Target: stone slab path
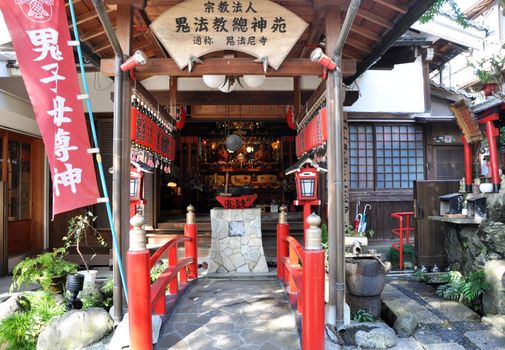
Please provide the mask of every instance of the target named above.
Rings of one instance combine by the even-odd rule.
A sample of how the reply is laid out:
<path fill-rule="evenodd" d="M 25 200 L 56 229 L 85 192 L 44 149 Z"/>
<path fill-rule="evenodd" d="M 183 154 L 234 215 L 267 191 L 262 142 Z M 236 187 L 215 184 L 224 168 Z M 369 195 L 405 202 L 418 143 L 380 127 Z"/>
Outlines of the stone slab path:
<path fill-rule="evenodd" d="M 382 296 L 383 303 L 390 312 L 397 316 L 408 313 L 417 315 L 419 325 L 413 337 L 423 349 L 434 350 L 461 350 L 465 349 L 480 350 L 505 350 L 505 336 L 503 332 L 487 324 L 481 322 L 480 316 L 464 305 L 458 302 L 442 299 L 436 296 L 434 287 L 418 282 L 412 278 L 391 280 L 385 287 Z"/>
<path fill-rule="evenodd" d="M 214 279 L 207 277 L 199 280 L 187 290 L 163 327 L 155 350 L 162 350 L 168 349 L 175 350 L 181 349 L 196 350 L 297 350 L 301 349 L 295 319 L 291 312 L 281 284 L 278 280 L 271 278 Z"/>

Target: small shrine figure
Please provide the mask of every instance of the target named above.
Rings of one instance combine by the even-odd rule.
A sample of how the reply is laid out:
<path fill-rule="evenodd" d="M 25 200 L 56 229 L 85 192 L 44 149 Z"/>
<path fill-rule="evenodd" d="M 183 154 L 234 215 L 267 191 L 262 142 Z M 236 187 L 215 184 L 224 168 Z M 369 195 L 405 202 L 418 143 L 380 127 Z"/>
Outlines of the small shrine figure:
<path fill-rule="evenodd" d="M 271 159 L 271 155 L 269 151 L 267 150 L 266 145 L 265 143 L 262 143 L 259 145 L 259 149 L 255 152 L 254 159 L 256 161 L 270 161 Z"/>
<path fill-rule="evenodd" d="M 217 159 L 218 163 L 224 163 L 228 162 L 229 154 L 223 144 L 220 144 L 217 150 Z"/>

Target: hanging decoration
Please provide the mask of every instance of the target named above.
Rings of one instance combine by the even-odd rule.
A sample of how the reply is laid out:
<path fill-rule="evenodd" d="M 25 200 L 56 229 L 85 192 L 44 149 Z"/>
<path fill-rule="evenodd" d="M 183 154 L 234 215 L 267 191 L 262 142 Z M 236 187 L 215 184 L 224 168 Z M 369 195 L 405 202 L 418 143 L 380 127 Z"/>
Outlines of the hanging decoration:
<path fill-rule="evenodd" d="M 176 144 L 175 140 L 171 134 L 174 128 L 159 114 L 159 110 L 155 111 L 137 91 L 133 91 L 131 99 L 131 119 L 130 138 L 132 143 L 131 152 L 131 158 L 132 160 L 146 164 L 151 167 L 155 167 L 159 168 L 166 173 L 170 172 L 170 164 L 175 158 L 175 152 Z"/>
<path fill-rule="evenodd" d="M 286 121 L 288 125 L 288 127 L 294 130 L 298 129 L 297 128 L 295 117 L 293 109 L 293 106 L 289 106 L 287 107 L 286 116 Z"/>
<path fill-rule="evenodd" d="M 183 105 L 176 105 L 175 125 L 176 129 L 180 130 L 185 126 L 186 120 L 186 115 L 187 117 L 186 111 Z"/>
<path fill-rule="evenodd" d="M 295 139 L 296 150 L 296 154 L 299 159 L 303 154 L 304 154 L 312 150 L 325 145 L 328 137 L 327 124 L 327 111 L 326 107 L 323 107 L 314 115 L 304 127 L 300 129 Z"/>

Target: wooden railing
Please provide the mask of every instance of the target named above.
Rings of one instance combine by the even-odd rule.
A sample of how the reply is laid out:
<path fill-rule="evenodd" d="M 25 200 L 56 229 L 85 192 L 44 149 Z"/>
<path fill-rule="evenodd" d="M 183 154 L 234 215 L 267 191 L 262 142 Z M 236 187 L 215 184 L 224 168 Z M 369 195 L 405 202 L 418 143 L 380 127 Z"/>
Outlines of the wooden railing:
<path fill-rule="evenodd" d="M 160 315 L 166 313 L 166 301 L 165 294 L 167 287 L 171 295 L 178 295 L 179 290 L 186 285 L 188 279 L 194 279 L 198 277 L 197 266 L 197 239 L 194 206 L 188 206 L 187 220 L 184 229 L 184 235 L 179 236 L 172 239 L 161 247 L 151 256 L 146 247 L 146 234 L 143 228 L 144 218 L 137 214 L 130 221 L 133 228 L 130 232 L 130 245 L 127 255 L 127 281 L 130 299 L 128 304 L 130 337 L 131 349 L 152 349 L 152 313 Z M 168 266 L 152 284 L 150 280 L 150 271 L 166 253 L 168 260 Z M 185 256 L 178 259 L 177 248 L 183 242 L 185 247 Z"/>
<path fill-rule="evenodd" d="M 289 226 L 287 219 L 286 207 L 281 205 L 277 230 L 277 277 L 285 282 L 291 299 L 296 301 L 297 310 L 302 316 L 302 350 L 324 350 L 324 315 L 325 303 L 324 299 L 325 277 L 324 252 L 321 245 L 321 229 L 318 227 L 321 221 L 317 215 L 311 214 L 306 219 L 309 226 L 305 233 L 305 248 L 293 237 L 289 235 Z"/>

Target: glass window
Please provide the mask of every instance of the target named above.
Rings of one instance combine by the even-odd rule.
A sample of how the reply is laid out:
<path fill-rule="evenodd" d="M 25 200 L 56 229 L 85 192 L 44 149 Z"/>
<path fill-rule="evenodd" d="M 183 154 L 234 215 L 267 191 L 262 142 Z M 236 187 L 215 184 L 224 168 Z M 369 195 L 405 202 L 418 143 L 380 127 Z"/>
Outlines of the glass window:
<path fill-rule="evenodd" d="M 350 151 L 351 175 L 351 189 L 407 189 L 412 188 L 414 180 L 424 180 L 424 153 L 423 132 L 422 128 L 414 125 L 350 125 L 349 129 L 350 137 L 349 147 Z"/>
<path fill-rule="evenodd" d="M 30 195 L 31 165 L 31 146 L 32 145 L 13 140 L 8 141 L 8 176 L 9 198 L 9 220 L 22 220 L 31 218 L 30 207 L 31 200 Z"/>

